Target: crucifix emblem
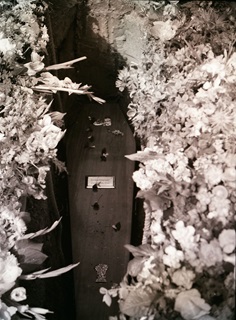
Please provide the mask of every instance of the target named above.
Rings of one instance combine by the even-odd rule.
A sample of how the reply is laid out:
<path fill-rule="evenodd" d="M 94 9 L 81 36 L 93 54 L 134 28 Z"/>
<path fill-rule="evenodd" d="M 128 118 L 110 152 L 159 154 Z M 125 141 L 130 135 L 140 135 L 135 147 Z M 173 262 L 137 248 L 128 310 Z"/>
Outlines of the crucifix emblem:
<path fill-rule="evenodd" d="M 95 269 L 97 273 L 97 277 L 96 282 L 102 283 L 107 282 L 106 277 L 106 273 L 108 269 L 108 266 L 105 264 L 98 264 L 95 268 Z"/>

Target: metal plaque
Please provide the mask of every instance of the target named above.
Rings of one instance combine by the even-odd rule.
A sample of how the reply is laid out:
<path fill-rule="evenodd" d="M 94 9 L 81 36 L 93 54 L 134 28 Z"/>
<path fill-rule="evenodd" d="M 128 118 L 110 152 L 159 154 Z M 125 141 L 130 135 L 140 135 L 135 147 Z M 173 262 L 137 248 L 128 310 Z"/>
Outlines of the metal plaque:
<path fill-rule="evenodd" d="M 95 186 L 99 189 L 108 189 L 115 188 L 115 177 L 113 176 L 87 176 L 86 179 L 86 188 L 92 188 Z"/>

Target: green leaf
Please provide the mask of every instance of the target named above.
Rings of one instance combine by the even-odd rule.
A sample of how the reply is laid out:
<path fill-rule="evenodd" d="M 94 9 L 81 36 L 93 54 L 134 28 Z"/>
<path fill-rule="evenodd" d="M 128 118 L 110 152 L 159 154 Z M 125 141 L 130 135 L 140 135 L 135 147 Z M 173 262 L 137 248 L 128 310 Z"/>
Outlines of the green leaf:
<path fill-rule="evenodd" d="M 164 155 L 162 154 L 158 154 L 157 152 L 149 150 L 145 150 L 147 151 L 139 151 L 136 153 L 128 155 L 125 155 L 125 157 L 129 159 L 129 160 L 142 162 L 150 160 L 164 159 Z"/>
<path fill-rule="evenodd" d="M 49 278 L 58 276 L 69 271 L 79 265 L 80 262 L 77 262 L 79 263 L 69 265 L 65 267 L 52 271 L 45 273 L 39 274 L 38 272 L 32 273 L 28 275 L 24 275 L 20 276 L 20 279 L 27 280 L 33 280 L 38 278 L 40 279 L 45 278 Z"/>
<path fill-rule="evenodd" d="M 127 272 L 130 276 L 135 277 L 140 273 L 143 267 L 143 265 L 146 259 L 145 259 L 141 257 L 137 257 L 135 258 L 130 261 L 129 261 L 127 269 Z"/>
<path fill-rule="evenodd" d="M 126 299 L 125 300 L 120 302 L 120 311 L 126 315 L 130 316 L 131 317 L 141 317 L 147 315 L 150 310 L 151 305 L 155 297 L 155 293 L 153 292 L 146 292 L 148 291 L 141 288 L 138 288 L 138 289 L 130 291 Z"/>
<path fill-rule="evenodd" d="M 30 239 L 40 236 L 44 235 L 50 232 L 57 227 L 57 226 L 60 222 L 62 218 L 62 216 L 60 219 L 55 221 L 50 228 L 47 228 L 47 227 L 38 231 L 34 233 L 30 233 L 23 236 L 20 241 L 24 239 Z"/>
<path fill-rule="evenodd" d="M 132 245 L 126 244 L 125 247 L 129 252 L 131 252 L 134 257 L 142 257 L 147 256 L 147 257 L 151 256 L 154 252 L 150 244 L 143 244 L 137 247 L 136 247 Z"/>
<path fill-rule="evenodd" d="M 21 263 L 23 264 L 40 265 L 45 261 L 48 256 L 40 251 L 42 251 L 42 249 L 43 243 L 38 243 L 28 240 L 19 240 L 16 244 L 15 248 L 20 256 L 21 256 Z"/>
<path fill-rule="evenodd" d="M 111 296 L 107 293 L 103 296 L 103 302 L 106 303 L 107 306 L 110 307 L 112 302 Z"/>

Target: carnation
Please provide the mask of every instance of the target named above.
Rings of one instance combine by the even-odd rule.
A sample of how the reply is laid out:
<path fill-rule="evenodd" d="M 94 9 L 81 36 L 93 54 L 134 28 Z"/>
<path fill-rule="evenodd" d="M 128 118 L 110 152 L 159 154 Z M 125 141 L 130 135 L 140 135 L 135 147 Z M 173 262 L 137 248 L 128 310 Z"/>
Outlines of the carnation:
<path fill-rule="evenodd" d="M 184 222 L 182 221 L 178 221 L 175 226 L 176 229 L 172 231 L 172 233 L 174 237 L 180 244 L 183 250 L 184 249 L 190 249 L 196 246 L 196 243 L 194 235 L 195 233 L 195 228 L 192 226 L 184 226 Z"/>
<path fill-rule="evenodd" d="M 201 263 L 207 267 L 209 267 L 213 266 L 217 263 L 222 262 L 223 258 L 223 254 L 219 243 L 216 239 L 211 240 L 210 243 L 202 239 L 199 252 L 199 257 L 201 261 Z"/>
<path fill-rule="evenodd" d="M 235 230 L 231 229 L 224 229 L 220 234 L 218 238 L 220 246 L 223 249 L 224 253 L 228 253 L 227 254 L 231 253 L 235 250 L 236 240 L 236 234 Z"/>
<path fill-rule="evenodd" d="M 211 166 L 206 169 L 204 173 L 206 182 L 210 185 L 208 186 L 214 186 L 220 183 L 223 178 L 223 172 L 221 167 L 217 166 L 212 164 Z"/>
<path fill-rule="evenodd" d="M 171 267 L 176 268 L 174 269 L 180 268 L 180 262 L 184 260 L 184 255 L 182 251 L 178 250 L 174 247 L 170 245 L 165 248 L 165 253 L 163 256 L 163 263 L 168 266 Z"/>

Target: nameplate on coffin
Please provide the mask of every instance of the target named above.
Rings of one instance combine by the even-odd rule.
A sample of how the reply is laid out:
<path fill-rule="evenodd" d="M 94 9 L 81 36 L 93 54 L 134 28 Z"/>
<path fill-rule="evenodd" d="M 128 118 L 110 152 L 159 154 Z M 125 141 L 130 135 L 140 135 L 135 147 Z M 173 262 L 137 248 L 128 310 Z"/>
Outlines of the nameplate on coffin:
<path fill-rule="evenodd" d="M 111 189 L 115 188 L 115 177 L 113 176 L 87 176 L 86 179 L 86 188 L 94 188 L 95 185 L 98 189 Z"/>

